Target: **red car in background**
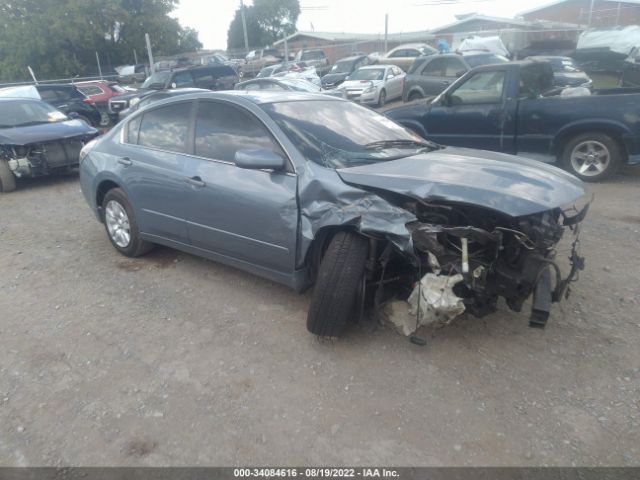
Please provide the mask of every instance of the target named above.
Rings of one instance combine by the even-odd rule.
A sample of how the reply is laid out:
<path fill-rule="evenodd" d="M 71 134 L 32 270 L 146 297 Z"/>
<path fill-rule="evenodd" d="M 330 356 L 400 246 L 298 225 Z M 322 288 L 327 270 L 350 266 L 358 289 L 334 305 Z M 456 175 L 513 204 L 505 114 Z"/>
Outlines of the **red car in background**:
<path fill-rule="evenodd" d="M 75 83 L 76 87 L 92 101 L 97 106 L 106 106 L 110 98 L 126 93 L 126 90 L 119 85 L 116 82 L 104 80 L 96 80 L 94 81 L 90 81 Z"/>

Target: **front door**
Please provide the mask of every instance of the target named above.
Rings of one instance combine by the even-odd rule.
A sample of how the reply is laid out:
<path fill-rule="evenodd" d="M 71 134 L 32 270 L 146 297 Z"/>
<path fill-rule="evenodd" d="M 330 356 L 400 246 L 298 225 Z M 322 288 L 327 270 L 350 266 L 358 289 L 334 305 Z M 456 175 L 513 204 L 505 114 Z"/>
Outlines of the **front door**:
<path fill-rule="evenodd" d="M 191 243 L 195 247 L 283 273 L 292 273 L 295 261 L 298 215 L 296 196 L 297 178 L 291 168 L 282 171 L 250 170 L 237 167 L 234 162 L 236 151 L 244 149 L 268 149 L 284 156 L 283 151 L 264 125 L 253 113 L 238 105 L 227 102 L 200 100 L 197 114 L 195 130 L 195 155 L 190 161 L 187 175 L 191 190 L 187 226 Z"/>
<path fill-rule="evenodd" d="M 504 93 L 506 71 L 481 71 L 470 77 L 463 83 L 443 97 L 441 102 L 433 104 L 425 114 L 424 123 L 429 139 L 441 144 L 513 153 L 515 152 L 515 120 L 509 116 L 513 100 L 506 99 Z"/>

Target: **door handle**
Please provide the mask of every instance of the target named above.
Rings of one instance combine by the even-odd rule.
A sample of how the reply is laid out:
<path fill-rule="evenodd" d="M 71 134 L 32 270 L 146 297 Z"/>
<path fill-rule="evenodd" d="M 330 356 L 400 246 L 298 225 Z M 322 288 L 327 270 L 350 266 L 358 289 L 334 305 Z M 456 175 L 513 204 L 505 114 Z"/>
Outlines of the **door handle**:
<path fill-rule="evenodd" d="M 122 165 L 124 166 L 128 166 L 132 165 L 133 162 L 127 157 L 120 157 L 122 158 L 118 158 L 117 162 Z"/>
<path fill-rule="evenodd" d="M 450 85 L 450 82 L 448 81 L 442 81 L 442 83 L 441 81 L 442 85 L 446 86 Z"/>
<path fill-rule="evenodd" d="M 191 185 L 198 187 L 203 187 L 206 185 L 204 181 L 198 176 L 193 176 L 195 177 L 187 177 L 186 176 L 185 181 Z"/>

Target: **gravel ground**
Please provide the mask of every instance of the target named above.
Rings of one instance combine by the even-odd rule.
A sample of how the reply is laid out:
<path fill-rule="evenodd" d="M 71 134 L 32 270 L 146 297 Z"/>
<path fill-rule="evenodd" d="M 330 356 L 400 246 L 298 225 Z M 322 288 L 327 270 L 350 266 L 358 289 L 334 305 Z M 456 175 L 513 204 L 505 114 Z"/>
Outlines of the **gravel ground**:
<path fill-rule="evenodd" d="M 588 186 L 597 198 L 584 226 L 582 247 L 588 264 L 568 301 L 554 309 L 546 331 L 529 329 L 527 312 L 516 314 L 505 309 L 481 320 L 463 315 L 449 327 L 427 334 L 427 346 L 415 346 L 389 329 L 368 320 L 352 327 L 340 341 L 322 342 L 305 332 L 305 319 L 310 298 L 270 282 L 221 265 L 162 247 L 136 261 L 121 256 L 110 246 L 102 226 L 94 220 L 84 202 L 75 177 L 31 181 L 13 193 L 0 197 L 0 465 L 340 465 L 640 465 L 640 324 L 639 291 L 640 169 L 629 169 L 605 184 Z"/>

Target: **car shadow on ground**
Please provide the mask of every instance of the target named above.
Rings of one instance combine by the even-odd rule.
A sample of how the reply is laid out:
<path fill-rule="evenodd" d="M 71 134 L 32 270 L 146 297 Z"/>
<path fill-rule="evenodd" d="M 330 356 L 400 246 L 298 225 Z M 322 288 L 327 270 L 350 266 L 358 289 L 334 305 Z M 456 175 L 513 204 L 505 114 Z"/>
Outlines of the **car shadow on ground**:
<path fill-rule="evenodd" d="M 47 176 L 31 178 L 22 178 L 17 180 L 16 192 L 27 190 L 34 190 L 59 186 L 61 187 L 73 183 L 78 183 L 79 175 L 77 170 L 73 170 L 68 172 Z"/>

